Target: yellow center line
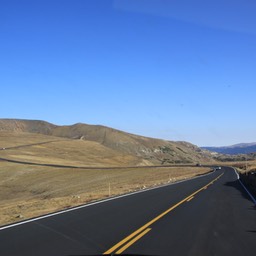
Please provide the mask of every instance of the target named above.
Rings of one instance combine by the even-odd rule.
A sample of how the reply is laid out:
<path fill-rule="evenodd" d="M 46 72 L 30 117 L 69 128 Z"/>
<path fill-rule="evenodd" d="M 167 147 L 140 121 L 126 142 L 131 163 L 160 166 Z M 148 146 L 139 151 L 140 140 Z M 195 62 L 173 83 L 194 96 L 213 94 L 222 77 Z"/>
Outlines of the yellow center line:
<path fill-rule="evenodd" d="M 120 254 L 128 248 L 138 240 L 151 230 L 151 228 L 148 228 L 145 230 L 137 236 L 134 238 L 124 246 L 115 253 L 116 254 Z"/>
<path fill-rule="evenodd" d="M 103 255 L 112 253 L 117 249 L 134 237 L 146 229 L 151 225 L 176 208 L 180 205 L 188 200 L 192 197 L 193 197 L 208 186 L 220 178 L 223 174 L 223 173 L 216 178 L 203 187 L 199 189 L 176 204 L 170 208 L 153 219 L 131 234 L 112 247 L 110 249 L 103 253 Z"/>
<path fill-rule="evenodd" d="M 188 203 L 190 201 L 195 197 L 193 196 L 188 199 L 187 200 Z"/>

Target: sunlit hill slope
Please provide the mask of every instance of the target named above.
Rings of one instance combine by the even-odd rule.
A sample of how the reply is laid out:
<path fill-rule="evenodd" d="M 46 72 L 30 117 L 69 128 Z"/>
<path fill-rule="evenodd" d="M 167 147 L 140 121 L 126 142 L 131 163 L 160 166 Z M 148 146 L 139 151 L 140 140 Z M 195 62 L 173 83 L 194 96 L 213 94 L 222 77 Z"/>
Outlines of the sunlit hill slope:
<path fill-rule="evenodd" d="M 183 163 L 200 163 L 212 161 L 209 153 L 192 144 L 185 142 L 176 142 L 150 138 L 131 134 L 103 126 L 97 125 L 90 125 L 79 123 L 73 125 L 61 126 L 55 125 L 44 121 L 30 120 L 6 119 L 0 119 L 0 129 L 1 143 L 0 148 L 4 148 L 15 147 L 11 150 L 2 150 L 1 156 L 7 158 L 28 160 L 34 162 L 43 162 L 82 166 L 129 166 L 152 165 L 161 165 Z M 26 146 L 24 147 L 16 147 L 18 146 Z"/>

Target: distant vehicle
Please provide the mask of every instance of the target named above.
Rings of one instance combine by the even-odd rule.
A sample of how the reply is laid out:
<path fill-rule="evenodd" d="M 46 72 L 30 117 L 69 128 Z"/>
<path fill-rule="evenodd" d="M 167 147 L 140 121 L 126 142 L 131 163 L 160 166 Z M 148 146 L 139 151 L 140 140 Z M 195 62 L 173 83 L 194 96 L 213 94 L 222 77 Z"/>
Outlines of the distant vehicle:
<path fill-rule="evenodd" d="M 199 163 L 196 164 L 197 167 L 201 167 L 202 165 Z"/>
<path fill-rule="evenodd" d="M 215 167 L 215 170 L 221 170 L 221 168 L 222 167 L 219 166 Z"/>

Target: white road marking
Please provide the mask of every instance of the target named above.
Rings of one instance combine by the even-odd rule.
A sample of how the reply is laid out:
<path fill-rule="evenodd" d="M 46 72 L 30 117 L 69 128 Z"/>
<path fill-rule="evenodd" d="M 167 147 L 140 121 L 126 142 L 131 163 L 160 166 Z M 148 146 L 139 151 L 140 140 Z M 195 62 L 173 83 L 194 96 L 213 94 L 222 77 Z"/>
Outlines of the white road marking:
<path fill-rule="evenodd" d="M 240 179 L 239 175 L 236 170 L 236 169 L 232 167 L 235 172 L 237 175 L 239 181 L 242 186 L 248 194 L 252 200 L 255 205 L 256 205 L 256 199 L 254 197 L 248 190 L 245 186 Z"/>
<path fill-rule="evenodd" d="M 179 181 L 178 181 L 174 183 L 162 185 L 155 187 L 141 190 L 122 195 L 109 198 L 90 203 L 75 207 L 45 215 L 37 217 L 23 221 L 16 223 L 0 227 L 0 231 L 6 229 L 7 229 L 21 225 L 39 220 L 55 216 L 65 213 L 77 210 L 91 206 L 110 201 L 125 197 L 152 190 L 157 189 L 164 187 L 169 186 L 188 181 L 202 177 L 209 175 L 214 173 L 215 171 L 202 175 L 198 176 L 192 178 Z"/>

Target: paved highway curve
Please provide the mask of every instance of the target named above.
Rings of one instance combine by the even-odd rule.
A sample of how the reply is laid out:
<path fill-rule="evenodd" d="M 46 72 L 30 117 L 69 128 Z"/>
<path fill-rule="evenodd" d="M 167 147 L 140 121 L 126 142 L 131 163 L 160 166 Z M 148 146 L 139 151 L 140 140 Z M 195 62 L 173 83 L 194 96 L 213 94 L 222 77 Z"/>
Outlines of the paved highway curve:
<path fill-rule="evenodd" d="M 40 255 L 55 256 L 84 255 L 121 254 L 148 255 L 193 255 L 197 256 L 214 255 L 250 256 L 256 254 L 256 213 L 254 204 L 241 185 L 234 170 L 228 167 L 223 167 L 222 170 L 194 179 L 135 194 L 106 201 L 44 218 L 40 218 L 23 224 L 0 228 L 0 255 L 9 256 L 21 256 Z"/>

